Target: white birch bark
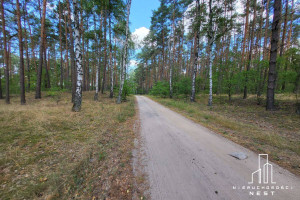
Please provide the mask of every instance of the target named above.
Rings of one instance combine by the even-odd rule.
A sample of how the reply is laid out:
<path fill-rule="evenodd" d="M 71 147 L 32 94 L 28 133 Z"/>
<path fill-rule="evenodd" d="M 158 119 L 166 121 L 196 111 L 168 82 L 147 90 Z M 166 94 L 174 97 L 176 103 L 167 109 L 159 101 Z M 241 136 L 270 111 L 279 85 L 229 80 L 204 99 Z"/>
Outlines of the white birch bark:
<path fill-rule="evenodd" d="M 122 99 L 122 95 L 124 83 L 125 76 L 126 70 L 127 51 L 128 45 L 128 41 L 129 23 L 129 19 L 131 3 L 131 0 L 128 0 L 127 9 L 127 13 L 126 30 L 126 36 L 124 48 L 123 59 L 121 67 L 120 80 L 120 85 L 119 92 L 117 100 L 117 103 L 120 104 Z"/>
<path fill-rule="evenodd" d="M 80 33 L 79 18 L 78 13 L 79 11 L 77 3 L 77 0 L 73 0 L 74 11 L 75 21 L 75 43 L 76 69 L 77 74 L 76 89 L 75 93 L 74 102 L 72 110 L 76 112 L 80 111 L 81 110 L 82 96 L 82 85 L 83 77 L 82 62 L 82 58 L 80 40 Z"/>
<path fill-rule="evenodd" d="M 194 59 L 192 75 L 192 88 L 190 100 L 191 102 L 195 102 L 195 89 L 196 77 L 198 64 L 198 60 L 199 54 L 198 56 L 199 48 L 199 35 L 200 27 L 196 27 L 196 32 L 194 38 Z M 197 11 L 196 15 L 198 21 L 199 20 L 198 18 L 200 13 L 199 0 L 196 1 L 196 7 Z"/>
<path fill-rule="evenodd" d="M 98 99 L 98 93 L 99 89 L 98 84 L 98 78 L 99 68 L 97 64 L 96 71 L 96 81 L 95 79 L 96 83 L 95 82 L 96 86 L 96 89 L 94 97 L 94 100 L 97 101 Z"/>
<path fill-rule="evenodd" d="M 209 97 L 208 106 L 212 106 L 212 85 L 213 87 L 212 80 L 212 65 L 213 59 L 211 57 L 212 46 L 212 42 L 210 42 L 209 53 L 208 51 L 209 63 Z"/>
<path fill-rule="evenodd" d="M 173 96 L 173 92 L 172 81 L 173 69 L 172 65 L 173 63 L 171 61 L 173 56 L 171 52 L 170 42 L 171 38 L 170 37 L 168 42 L 169 56 L 169 66 L 170 70 L 169 81 L 169 97 L 172 98 Z"/>
<path fill-rule="evenodd" d="M 209 53 L 208 51 L 209 65 L 209 95 L 208 106 L 212 106 L 212 85 L 213 87 L 212 80 L 212 65 L 213 59 L 212 61 L 211 54 L 214 40 L 213 25 L 213 21 L 212 4 L 212 0 L 209 0 L 209 18 L 208 31 L 207 38 L 208 36 Z"/>

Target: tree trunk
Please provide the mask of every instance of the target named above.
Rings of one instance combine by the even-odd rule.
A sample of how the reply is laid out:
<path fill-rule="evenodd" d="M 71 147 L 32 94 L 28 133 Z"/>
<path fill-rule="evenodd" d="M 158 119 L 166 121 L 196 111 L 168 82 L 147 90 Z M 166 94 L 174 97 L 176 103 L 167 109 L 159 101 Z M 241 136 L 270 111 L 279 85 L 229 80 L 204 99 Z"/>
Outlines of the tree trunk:
<path fill-rule="evenodd" d="M 89 68 L 90 70 L 89 65 L 89 39 L 87 39 L 87 60 L 86 69 L 87 67 L 86 73 L 87 79 L 86 77 L 87 81 L 87 91 L 91 90 L 90 89 L 90 73 Z"/>
<path fill-rule="evenodd" d="M 70 45 L 71 69 L 71 73 L 72 91 L 72 101 L 74 104 L 74 100 L 76 91 L 76 73 L 77 75 L 75 63 L 74 46 L 73 32 L 72 25 L 71 16 L 71 12 L 69 0 L 67 0 L 68 16 L 68 22 L 70 38 Z"/>
<path fill-rule="evenodd" d="M 82 79 L 83 77 L 82 86 L 82 91 L 86 91 L 86 82 L 85 77 L 86 73 L 85 62 L 85 43 L 84 30 L 83 23 L 84 25 L 83 8 L 83 1 L 80 1 L 80 36 L 81 40 L 80 38 L 82 45 L 81 43 L 82 49 L 82 65 L 83 75 Z M 88 28 L 87 29 L 88 31 Z"/>
<path fill-rule="evenodd" d="M 249 16 L 249 12 L 250 0 L 247 0 L 246 5 L 246 12 L 245 19 L 244 34 L 243 44 L 242 53 L 242 64 L 243 66 L 245 54 L 246 44 L 247 39 L 248 35 L 248 28 L 249 18 L 248 20 Z"/>
<path fill-rule="evenodd" d="M 66 79 L 68 83 L 69 81 L 69 61 L 68 56 L 69 58 L 68 53 L 68 33 L 67 24 L 68 24 L 67 20 L 67 16 L 65 15 L 64 19 L 65 25 L 65 38 L 66 42 L 65 47 L 66 52 L 65 55 L 66 67 L 65 65 L 66 69 Z"/>
<path fill-rule="evenodd" d="M 47 61 L 47 46 L 46 41 L 44 41 L 45 45 L 44 43 L 44 49 L 45 47 L 44 52 L 44 59 L 45 73 L 46 71 L 45 76 L 45 88 L 51 88 L 50 79 L 49 70 L 49 66 L 48 68 L 49 64 L 49 61 L 47 64 L 47 62 L 49 59 L 49 57 Z"/>
<path fill-rule="evenodd" d="M 105 10 L 104 25 L 104 60 L 103 75 L 102 84 L 101 93 L 103 94 L 106 87 L 106 73 L 107 65 L 106 67 L 107 63 L 107 43 L 106 39 L 107 31 L 107 10 Z M 99 88 L 100 90 L 100 87 Z"/>
<path fill-rule="evenodd" d="M 41 97 L 41 82 L 42 76 L 43 58 L 44 42 L 45 30 L 45 26 L 46 8 L 46 4 L 47 0 L 43 0 L 43 11 L 41 23 L 41 38 L 40 42 L 39 57 L 39 63 L 37 76 L 36 93 L 35 97 L 36 99 L 40 99 Z"/>
<path fill-rule="evenodd" d="M 269 25 L 269 4 L 270 0 L 267 0 L 266 9 L 266 18 L 265 33 L 264 38 L 263 53 L 263 59 L 266 60 L 268 59 L 268 54 L 269 50 L 267 48 L 268 39 L 269 33 L 268 35 Z"/>
<path fill-rule="evenodd" d="M 2 74 L 1 73 L 1 68 L 0 70 L 0 99 L 3 99 L 2 84 L 1 81 L 2 81 L 1 78 Z M 3 65 L 4 67 L 4 64 Z"/>
<path fill-rule="evenodd" d="M 96 46 L 95 49 L 96 53 L 95 51 L 96 56 L 95 60 L 96 70 L 96 76 L 95 80 L 96 82 L 95 84 L 96 88 L 94 98 L 95 101 L 98 101 L 99 86 L 99 82 L 98 82 L 99 80 L 100 64 L 98 59 L 99 55 L 98 49 L 100 49 L 99 46 L 98 37 L 97 39 L 96 30 L 96 21 L 95 14 L 93 14 L 94 24 L 94 37 Z M 100 28 L 101 30 L 101 26 L 100 24 Z M 101 24 L 103 23 L 101 22 L 100 22 Z"/>
<path fill-rule="evenodd" d="M 76 112 L 80 111 L 81 110 L 82 96 L 82 83 L 83 77 L 82 79 L 83 74 L 82 67 L 82 56 L 81 52 L 80 35 L 80 29 L 79 18 L 78 13 L 79 11 L 77 3 L 77 0 L 73 0 L 74 11 L 75 23 L 75 43 L 76 63 L 76 70 L 77 74 L 76 83 L 76 90 L 73 107 L 72 110 Z"/>
<path fill-rule="evenodd" d="M 110 83 L 110 96 L 108 97 L 113 98 L 114 80 L 114 71 L 112 61 L 112 43 L 111 36 L 112 32 L 111 28 L 112 30 L 111 23 L 111 14 L 110 12 L 109 19 L 109 44 L 110 42 L 109 47 L 109 59 L 110 75 L 111 75 L 110 80 L 111 78 Z"/>
<path fill-rule="evenodd" d="M 252 24 L 252 28 L 250 38 L 250 46 L 248 60 L 246 70 L 245 84 L 244 89 L 244 94 L 243 99 L 246 99 L 247 98 L 248 88 L 247 89 L 248 83 L 248 73 L 250 69 L 252 56 L 253 43 L 254 37 L 254 33 L 256 25 L 256 0 L 254 0 L 254 12 Z"/>
<path fill-rule="evenodd" d="M 258 53 L 257 57 L 259 62 L 261 61 L 261 47 L 262 29 L 264 19 L 263 17 L 264 5 L 264 0 L 262 0 L 261 4 L 260 17 L 261 17 L 260 20 L 259 30 L 256 42 L 256 54 Z M 257 103 L 260 104 L 260 98 L 259 98 L 261 94 L 261 89 L 263 73 L 263 69 L 259 63 L 258 65 L 259 77 L 258 81 L 257 92 Z"/>
<path fill-rule="evenodd" d="M 24 14 L 25 15 L 24 18 L 24 24 L 25 30 L 24 28 L 25 32 L 25 36 L 24 39 L 26 54 L 26 63 L 27 79 L 27 90 L 29 93 L 30 89 L 30 66 L 29 53 L 28 40 L 27 36 L 26 21 L 27 16 L 26 15 L 26 2 L 25 0 L 25 4 L 23 8 Z"/>
<path fill-rule="evenodd" d="M 289 49 L 290 45 L 291 38 L 293 25 L 293 16 L 295 11 L 294 8 L 294 0 L 292 0 L 292 5 L 291 12 L 290 16 L 291 14 L 290 19 L 290 24 L 288 36 L 287 43 L 287 49 Z"/>
<path fill-rule="evenodd" d="M 170 98 L 174 97 L 173 96 L 173 88 L 172 84 L 173 74 L 173 69 L 175 62 L 175 10 L 176 2 L 177 1 L 173 0 L 173 14 L 172 27 L 173 37 L 173 41 L 172 58 L 169 59 L 172 59 L 172 63 L 170 63 L 170 78 L 169 82 L 170 88 Z M 170 47 L 169 50 L 170 52 Z"/>
<path fill-rule="evenodd" d="M 196 88 L 195 90 L 196 78 L 197 71 L 198 59 L 198 52 L 199 40 L 199 36 L 197 30 L 194 37 L 194 59 L 192 75 L 192 88 L 190 100 L 191 102 L 195 102 L 195 94 Z M 197 3 L 198 5 L 198 0 Z"/>
<path fill-rule="evenodd" d="M 63 81 L 64 77 L 63 62 L 63 57 L 62 42 L 62 34 L 61 19 L 61 3 L 59 0 L 59 34 L 60 50 L 60 86 L 62 90 L 63 88 L 63 84 L 64 86 Z"/>
<path fill-rule="evenodd" d="M 282 38 L 280 49 L 280 56 L 281 58 L 284 52 L 284 47 L 286 32 L 287 26 L 287 22 L 288 18 L 287 20 L 288 6 L 288 0 L 286 0 L 285 14 L 284 25 L 283 29 Z M 281 90 L 284 91 L 285 89 L 285 83 L 286 85 L 285 78 L 283 81 Z M 286 64 L 284 70 L 286 73 L 287 69 L 287 65 Z"/>
<path fill-rule="evenodd" d="M 283 55 L 284 51 L 284 45 L 286 33 L 287 25 L 288 16 L 287 18 L 288 10 L 288 0 L 286 0 L 285 14 L 284 25 L 282 35 L 282 39 L 280 49 L 280 57 Z"/>
<path fill-rule="evenodd" d="M 47 0 L 43 0 L 43 12 L 41 26 L 41 36 L 40 47 L 39 60 L 39 64 L 37 76 L 36 90 L 35 97 L 36 99 L 40 99 L 42 97 L 41 94 L 42 84 L 42 80 L 43 62 L 43 56 L 44 44 L 45 30 L 45 26 L 46 10 L 46 6 Z"/>
<path fill-rule="evenodd" d="M 20 9 L 19 0 L 16 0 L 17 14 L 18 33 L 19 45 L 20 64 L 19 68 L 20 84 L 20 91 L 21 101 L 21 105 L 23 105 L 26 103 L 25 96 L 25 88 L 24 71 L 24 65 L 23 48 L 23 42 L 21 22 L 21 18 Z"/>
<path fill-rule="evenodd" d="M 208 106 L 212 106 L 212 71 L 212 66 L 213 58 L 212 60 L 211 55 L 213 44 L 214 39 L 213 24 L 213 19 L 212 4 L 212 0 L 209 0 L 209 15 L 208 30 L 207 34 L 208 40 L 208 54 L 207 56 L 209 60 L 209 95 Z"/>
<path fill-rule="evenodd" d="M 279 37 L 280 33 L 279 34 L 281 15 L 281 0 L 275 0 L 274 3 L 274 11 L 272 27 L 271 48 L 270 52 L 269 73 L 268 79 L 267 100 L 267 104 L 266 109 L 269 110 L 275 110 L 274 99 L 276 80 L 276 65 L 277 53 Z"/>
<path fill-rule="evenodd" d="M 1 77 L 2 77 L 1 68 L 0 70 L 0 99 L 3 99 L 2 82 Z M 4 68 L 5 64 L 4 61 L 5 63 L 4 50 L 2 55 L 3 61 L 3 63 L 1 63 Z M 2 42 L 0 48 L 3 49 L 3 44 Z M 1 5 L 1 1 L 0 3 Z"/>
<path fill-rule="evenodd" d="M 117 100 L 117 103 L 120 104 L 122 99 L 121 100 L 122 96 L 123 88 L 124 84 L 124 80 L 126 71 L 126 67 L 127 53 L 128 44 L 129 30 L 129 18 L 130 14 L 131 0 L 128 0 L 127 11 L 126 28 L 126 36 L 124 48 L 123 58 L 123 62 L 121 66 L 122 69 L 120 75 L 120 85 L 119 92 Z"/>

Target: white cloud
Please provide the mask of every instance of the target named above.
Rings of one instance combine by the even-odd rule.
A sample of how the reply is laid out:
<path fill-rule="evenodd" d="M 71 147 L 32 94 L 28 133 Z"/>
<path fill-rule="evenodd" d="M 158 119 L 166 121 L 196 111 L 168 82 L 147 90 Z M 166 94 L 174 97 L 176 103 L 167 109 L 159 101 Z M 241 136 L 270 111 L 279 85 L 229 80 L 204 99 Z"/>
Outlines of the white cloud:
<path fill-rule="evenodd" d="M 136 28 L 132 35 L 132 38 L 135 43 L 138 47 L 141 47 L 142 45 L 143 39 L 149 34 L 150 30 L 145 27 L 141 27 L 137 29 Z"/>
<path fill-rule="evenodd" d="M 138 61 L 132 59 L 132 60 L 129 61 L 128 71 L 129 73 L 135 69 L 137 68 L 138 62 Z"/>
<path fill-rule="evenodd" d="M 136 67 L 138 63 L 136 60 L 130 60 L 130 61 L 129 65 L 133 67 Z"/>

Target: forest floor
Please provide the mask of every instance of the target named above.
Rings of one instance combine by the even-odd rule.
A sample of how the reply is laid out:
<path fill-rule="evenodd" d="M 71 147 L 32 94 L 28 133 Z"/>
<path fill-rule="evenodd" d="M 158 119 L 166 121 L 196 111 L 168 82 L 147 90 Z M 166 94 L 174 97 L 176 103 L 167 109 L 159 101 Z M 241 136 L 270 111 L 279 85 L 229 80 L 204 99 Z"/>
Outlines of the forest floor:
<path fill-rule="evenodd" d="M 213 97 L 213 107 L 207 107 L 208 95 L 197 95 L 196 103 L 192 103 L 188 100 L 184 98 L 175 98 L 173 99 L 148 96 L 152 99 L 164 105 L 225 137 L 241 145 L 258 153 L 265 153 L 269 154 L 270 160 L 287 169 L 298 176 L 300 175 L 300 116 L 295 113 L 296 107 L 296 99 L 294 95 L 282 94 L 276 95 L 277 102 L 279 107 L 278 111 L 266 111 L 264 105 L 257 105 L 256 96 L 250 95 L 248 99 L 244 100 L 241 96 L 233 96 L 232 101 L 229 103 L 227 96 L 218 95 Z"/>
<path fill-rule="evenodd" d="M 84 92 L 81 112 L 76 113 L 71 111 L 70 93 L 45 92 L 41 100 L 35 100 L 33 92 L 26 95 L 27 104 L 23 106 L 20 105 L 18 96 L 12 96 L 10 105 L 6 105 L 3 99 L 0 103 L 0 199 L 128 199 L 132 199 L 133 195 L 143 194 L 134 188 L 134 177 L 132 167 L 132 151 L 134 147 L 136 112 L 134 97 L 129 97 L 127 102 L 118 105 L 106 95 L 100 97 L 98 102 L 93 101 L 94 92 Z"/>

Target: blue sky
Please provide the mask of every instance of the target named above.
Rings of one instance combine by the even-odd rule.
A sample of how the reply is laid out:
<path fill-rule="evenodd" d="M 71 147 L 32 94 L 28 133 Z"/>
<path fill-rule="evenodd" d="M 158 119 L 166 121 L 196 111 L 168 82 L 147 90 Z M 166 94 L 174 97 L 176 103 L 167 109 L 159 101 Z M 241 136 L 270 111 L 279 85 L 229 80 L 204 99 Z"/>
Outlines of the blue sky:
<path fill-rule="evenodd" d="M 160 4 L 159 0 L 132 0 L 130 16 L 130 30 L 136 39 L 134 40 L 136 44 L 141 42 L 146 35 L 148 34 L 151 23 L 151 21 L 152 11 L 158 8 Z M 136 61 L 134 57 L 130 57 L 129 71 L 133 70 L 136 66 Z M 140 51 L 138 48 L 135 52 L 136 55 Z"/>
<path fill-rule="evenodd" d="M 130 28 L 131 32 L 134 32 L 136 28 L 137 29 L 143 27 L 150 28 L 151 17 L 152 15 L 152 10 L 153 10 L 158 8 L 160 3 L 159 0 L 132 0 L 132 3 L 130 17 L 130 23 L 131 21 Z"/>

